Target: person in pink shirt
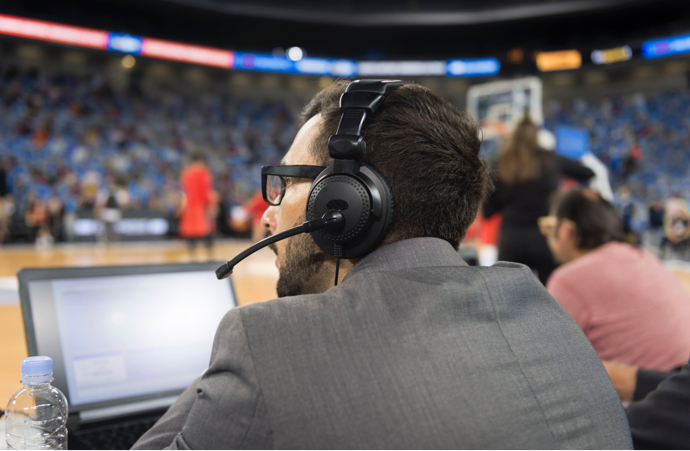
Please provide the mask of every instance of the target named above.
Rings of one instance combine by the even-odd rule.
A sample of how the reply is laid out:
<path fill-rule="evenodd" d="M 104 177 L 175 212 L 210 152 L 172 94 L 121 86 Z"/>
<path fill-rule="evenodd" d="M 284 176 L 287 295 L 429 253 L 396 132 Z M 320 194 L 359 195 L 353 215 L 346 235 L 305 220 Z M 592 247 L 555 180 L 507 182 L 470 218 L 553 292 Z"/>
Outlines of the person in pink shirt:
<path fill-rule="evenodd" d="M 665 371 L 687 364 L 690 354 L 690 296 L 675 277 L 667 271 L 657 258 L 642 250 L 621 242 L 623 236 L 620 221 L 614 207 L 594 192 L 586 189 L 574 189 L 559 196 L 552 204 L 551 216 L 540 218 L 539 225 L 555 258 L 563 264 L 551 275 L 546 288 L 557 301 L 565 307 L 582 329 L 601 359 L 615 361 L 643 368 Z"/>

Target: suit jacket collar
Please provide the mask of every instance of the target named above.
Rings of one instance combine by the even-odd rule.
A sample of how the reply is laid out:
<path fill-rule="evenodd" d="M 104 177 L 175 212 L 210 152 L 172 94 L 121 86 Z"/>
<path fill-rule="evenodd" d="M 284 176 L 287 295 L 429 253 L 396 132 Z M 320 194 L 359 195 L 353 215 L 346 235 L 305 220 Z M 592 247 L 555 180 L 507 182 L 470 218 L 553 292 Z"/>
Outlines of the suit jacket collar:
<path fill-rule="evenodd" d="M 421 237 L 396 242 L 380 248 L 363 258 L 353 266 L 343 280 L 344 282 L 357 274 L 367 272 L 393 271 L 418 267 L 451 266 L 468 266 L 449 242 L 441 239 L 428 237 Z"/>

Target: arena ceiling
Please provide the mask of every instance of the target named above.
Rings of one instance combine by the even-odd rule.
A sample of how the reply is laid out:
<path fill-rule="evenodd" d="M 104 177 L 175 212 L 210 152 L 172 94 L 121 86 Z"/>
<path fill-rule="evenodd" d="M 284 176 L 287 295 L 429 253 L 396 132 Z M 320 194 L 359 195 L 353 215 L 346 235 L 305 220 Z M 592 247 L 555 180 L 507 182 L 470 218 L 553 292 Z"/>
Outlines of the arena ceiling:
<path fill-rule="evenodd" d="M 494 0 L 336 0 L 327 2 L 316 0 L 125 0 L 0 0 L 0 12 L 38 19 L 234 50 L 269 53 L 276 47 L 300 46 L 311 56 L 359 59 L 437 59 L 500 56 L 518 46 L 527 54 L 537 50 L 588 49 L 639 43 L 646 39 L 690 32 L 690 0 L 542 0 L 520 1 Z"/>
<path fill-rule="evenodd" d="M 361 27 L 382 26 L 409 26 L 468 25 L 553 16 L 581 12 L 596 11 L 642 2 L 638 0 L 549 0 L 517 1 L 495 0 L 466 0 L 462 1 L 442 0 L 410 0 L 406 1 L 386 0 L 347 0 L 335 1 L 303 0 L 287 2 L 276 0 L 234 1 L 230 0 L 163 0 L 168 2 L 224 14 L 301 22 Z"/>

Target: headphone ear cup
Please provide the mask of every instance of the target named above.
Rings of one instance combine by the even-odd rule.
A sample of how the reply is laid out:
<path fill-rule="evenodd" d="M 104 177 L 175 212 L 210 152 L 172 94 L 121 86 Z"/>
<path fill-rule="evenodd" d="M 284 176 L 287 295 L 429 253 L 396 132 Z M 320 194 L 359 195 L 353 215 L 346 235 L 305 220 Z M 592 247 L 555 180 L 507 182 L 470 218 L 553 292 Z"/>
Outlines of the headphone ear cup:
<path fill-rule="evenodd" d="M 380 174 L 363 164 L 357 174 L 333 174 L 333 167 L 329 167 L 318 176 L 311 188 L 307 204 L 306 215 L 308 221 L 322 217 L 328 210 L 340 210 L 345 218 L 343 229 L 335 233 L 322 230 L 311 233 L 313 239 L 322 250 L 330 255 L 334 255 L 336 244 L 340 246 L 341 258 L 355 258 L 363 256 L 374 250 L 382 241 L 391 223 L 393 212 L 393 198 L 388 186 Z"/>
<path fill-rule="evenodd" d="M 388 184 L 381 174 L 372 167 L 362 164 L 360 168 L 360 174 L 369 178 L 376 188 L 376 190 L 371 189 L 373 196 L 377 193 L 380 197 L 381 203 L 381 213 L 379 217 L 374 217 L 367 233 L 368 237 L 367 242 L 363 243 L 359 252 L 363 256 L 373 251 L 383 242 L 393 220 L 395 203 L 393 195 Z"/>

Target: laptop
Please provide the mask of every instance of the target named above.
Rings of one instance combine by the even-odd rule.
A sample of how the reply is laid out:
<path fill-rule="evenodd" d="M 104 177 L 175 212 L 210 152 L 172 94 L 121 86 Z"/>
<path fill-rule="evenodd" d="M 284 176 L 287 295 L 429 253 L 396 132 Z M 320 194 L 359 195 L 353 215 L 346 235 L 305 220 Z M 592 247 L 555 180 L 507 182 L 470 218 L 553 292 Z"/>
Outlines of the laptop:
<path fill-rule="evenodd" d="M 21 304 L 29 356 L 44 355 L 53 358 L 54 385 L 64 393 L 69 403 L 69 449 L 129 449 L 155 422 L 190 384 L 203 373 L 208 366 L 215 332 L 224 315 L 237 304 L 231 279 L 217 281 L 214 271 L 222 262 L 204 263 L 76 268 L 48 268 L 22 269 L 18 274 Z"/>

